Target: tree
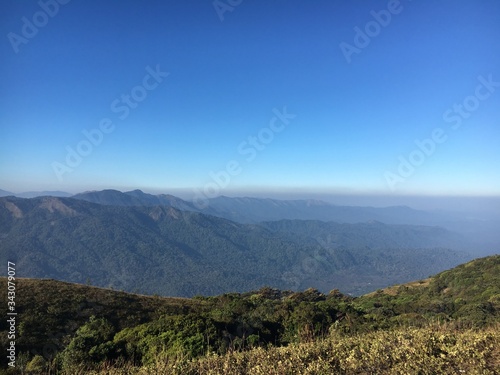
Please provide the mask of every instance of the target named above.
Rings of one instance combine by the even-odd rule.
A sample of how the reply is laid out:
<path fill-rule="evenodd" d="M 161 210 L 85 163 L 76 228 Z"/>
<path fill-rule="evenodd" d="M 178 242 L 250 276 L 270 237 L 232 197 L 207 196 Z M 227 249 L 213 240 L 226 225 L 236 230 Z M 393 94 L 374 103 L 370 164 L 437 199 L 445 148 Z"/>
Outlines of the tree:
<path fill-rule="evenodd" d="M 105 319 L 92 316 L 89 321 L 78 329 L 74 337 L 66 348 L 62 354 L 62 363 L 65 370 L 73 367 L 82 365 L 87 366 L 91 364 L 98 364 L 109 357 L 113 349 L 113 343 L 109 341 L 112 340 L 115 330 L 113 326 Z"/>

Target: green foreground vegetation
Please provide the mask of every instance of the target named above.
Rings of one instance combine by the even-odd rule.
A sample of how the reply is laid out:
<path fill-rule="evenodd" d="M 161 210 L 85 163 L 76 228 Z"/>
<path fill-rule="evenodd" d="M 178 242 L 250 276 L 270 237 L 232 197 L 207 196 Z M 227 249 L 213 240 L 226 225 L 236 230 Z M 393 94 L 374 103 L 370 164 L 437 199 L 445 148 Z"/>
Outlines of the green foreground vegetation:
<path fill-rule="evenodd" d="M 498 326 L 478 331 L 472 330 L 459 330 L 446 326 L 433 325 L 425 328 L 400 328 L 392 330 L 374 332 L 351 336 L 338 335 L 334 332 L 326 338 L 309 343 L 293 344 L 286 347 L 258 348 L 242 352 L 232 352 L 225 355 L 211 355 L 191 361 L 181 357 L 158 356 L 156 362 L 149 366 L 135 367 L 129 364 L 118 368 L 104 364 L 90 374 L 126 375 L 167 374 L 185 375 L 196 374 L 253 374 L 272 375 L 295 374 L 466 374 L 498 374 L 500 370 L 500 334 Z"/>
<path fill-rule="evenodd" d="M 150 297 L 48 280 L 20 279 L 17 286 L 19 319 L 17 345 L 18 356 L 15 369 L 9 369 L 2 357 L 3 372 L 9 374 L 247 374 L 401 374 L 500 374 L 500 256 L 491 256 L 473 261 L 425 280 L 385 289 L 357 298 L 346 296 L 335 290 L 325 295 L 313 289 L 298 293 L 266 288 L 245 294 L 234 293 L 211 297 L 195 297 L 191 299 Z M 2 345 L 6 348 L 7 322 L 0 322 Z"/>

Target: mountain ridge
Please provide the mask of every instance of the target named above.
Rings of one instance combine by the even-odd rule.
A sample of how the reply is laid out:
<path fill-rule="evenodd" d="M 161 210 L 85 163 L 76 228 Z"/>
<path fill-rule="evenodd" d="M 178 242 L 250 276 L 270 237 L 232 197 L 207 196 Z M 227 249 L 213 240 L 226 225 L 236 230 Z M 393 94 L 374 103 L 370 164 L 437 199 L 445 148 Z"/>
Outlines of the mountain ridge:
<path fill-rule="evenodd" d="M 296 289 L 311 285 L 326 291 L 335 285 L 346 292 L 356 294 L 407 278 L 416 278 L 437 272 L 440 267 L 452 266 L 470 258 L 469 254 L 449 249 L 451 232 L 428 227 L 410 226 L 403 227 L 377 224 L 340 224 L 315 221 L 304 221 L 297 223 L 282 222 L 262 224 L 242 224 L 219 217 L 191 211 L 183 211 L 171 206 L 108 206 L 71 198 L 42 197 L 29 199 L 6 197 L 0 199 L 0 251 L 15 256 L 25 275 L 32 277 L 45 277 L 82 282 L 89 279 L 98 285 L 131 291 L 135 289 L 165 295 L 191 296 L 195 294 L 215 294 L 227 291 L 244 291 L 267 285 L 284 289 Z M 299 232 L 296 226 L 308 227 L 311 235 Z"/>
<path fill-rule="evenodd" d="M 160 200 L 165 204 L 184 210 L 203 213 L 246 224 L 257 224 L 261 222 L 293 219 L 308 220 L 334 221 L 344 223 L 360 223 L 374 220 L 390 224 L 398 224 L 440 226 L 463 235 L 474 250 L 475 256 L 485 256 L 493 253 L 492 249 L 500 249 L 500 233 L 497 229 L 500 225 L 500 215 L 487 214 L 483 217 L 473 214 L 466 213 L 462 214 L 440 210 L 431 211 L 417 210 L 404 205 L 381 207 L 336 205 L 320 200 L 280 200 L 268 198 L 240 197 L 235 198 L 224 196 L 208 199 L 207 207 L 200 209 L 191 202 L 172 196 L 168 199 L 161 198 L 135 189 L 133 197 L 140 200 L 134 204 L 144 204 L 149 205 Z M 131 192 L 125 193 L 114 190 L 115 200 L 123 199 L 124 194 L 129 201 Z M 99 199 L 79 194 L 77 198 L 91 201 L 104 203 Z M 108 201 L 107 204 L 113 204 L 113 201 Z M 98 196 L 100 192 L 92 192 Z"/>
<path fill-rule="evenodd" d="M 76 194 L 71 197 L 95 203 L 111 205 L 154 205 L 159 204 L 170 205 L 176 208 L 209 214 L 244 223 L 257 223 L 263 221 L 290 219 L 356 222 L 363 222 L 369 220 L 376 220 L 389 223 L 401 223 L 401 217 L 405 217 L 408 224 L 425 223 L 429 221 L 437 221 L 428 212 L 414 209 L 403 205 L 383 207 L 357 206 L 343 206 L 316 199 L 305 199 L 283 200 L 268 198 L 242 197 L 230 197 L 222 195 L 208 200 L 207 208 L 200 209 L 190 202 L 174 196 L 165 194 L 155 195 L 145 193 L 138 189 L 127 192 L 123 192 L 112 189 L 97 191 L 92 191 Z"/>

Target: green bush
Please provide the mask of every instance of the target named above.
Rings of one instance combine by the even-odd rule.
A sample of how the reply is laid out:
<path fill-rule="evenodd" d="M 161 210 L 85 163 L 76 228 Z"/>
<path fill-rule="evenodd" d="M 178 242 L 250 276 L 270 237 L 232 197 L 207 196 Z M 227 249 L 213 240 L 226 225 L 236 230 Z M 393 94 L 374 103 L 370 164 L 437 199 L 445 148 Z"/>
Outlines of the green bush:
<path fill-rule="evenodd" d="M 78 329 L 75 336 L 61 354 L 60 359 L 64 370 L 68 372 L 75 366 L 86 365 L 93 365 L 98 364 L 112 357 L 113 345 L 109 342 L 112 338 L 115 332 L 114 327 L 105 319 L 92 316 L 89 321 Z"/>

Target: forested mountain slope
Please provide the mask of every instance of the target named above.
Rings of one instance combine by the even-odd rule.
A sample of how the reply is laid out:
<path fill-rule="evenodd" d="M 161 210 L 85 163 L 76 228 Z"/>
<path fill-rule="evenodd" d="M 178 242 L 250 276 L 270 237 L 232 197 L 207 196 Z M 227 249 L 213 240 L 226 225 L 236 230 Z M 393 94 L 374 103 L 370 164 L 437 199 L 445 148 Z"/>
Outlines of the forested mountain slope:
<path fill-rule="evenodd" d="M 360 294 L 393 284 L 424 277 L 456 265 L 470 258 L 467 254 L 450 249 L 460 238 L 445 230 L 421 226 L 394 226 L 376 223 L 340 225 L 315 221 L 269 223 L 262 225 L 241 224 L 221 218 L 188 211 L 183 211 L 167 206 L 114 206 L 97 204 L 70 198 L 41 197 L 30 199 L 0 197 L 0 251 L 17 264 L 20 274 L 28 277 L 49 278 L 115 288 L 121 290 L 175 296 L 211 295 L 231 291 L 247 291 L 267 285 L 283 289 L 299 290 L 312 286 L 326 292 L 335 287 L 347 293 Z"/>

